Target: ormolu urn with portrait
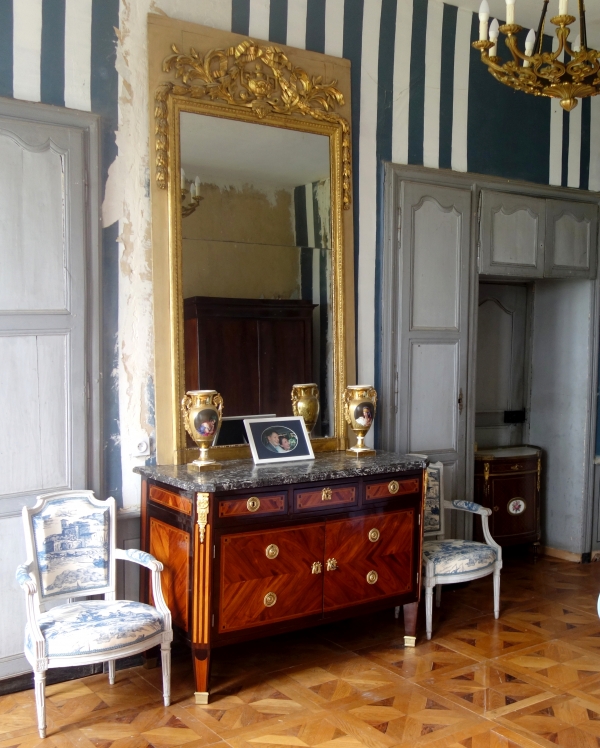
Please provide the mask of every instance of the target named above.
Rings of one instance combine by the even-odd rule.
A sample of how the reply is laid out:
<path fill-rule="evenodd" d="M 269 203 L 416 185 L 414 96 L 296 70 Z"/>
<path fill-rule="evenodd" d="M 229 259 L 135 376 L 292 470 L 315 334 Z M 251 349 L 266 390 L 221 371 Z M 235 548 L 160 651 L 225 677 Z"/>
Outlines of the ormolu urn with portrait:
<path fill-rule="evenodd" d="M 372 385 L 355 385 L 345 387 L 343 406 L 345 418 L 357 437 L 356 445 L 347 449 L 347 454 L 363 457 L 375 454 L 375 450 L 369 448 L 364 445 L 364 439 L 371 427 L 375 416 L 377 400 L 377 393 Z"/>
<path fill-rule="evenodd" d="M 185 428 L 200 450 L 199 458 L 191 463 L 201 470 L 219 469 L 221 465 L 214 460 L 210 459 L 208 455 L 208 449 L 213 443 L 220 429 L 223 409 L 223 397 L 214 390 L 193 390 L 187 392 L 181 403 L 181 411 Z"/>
<path fill-rule="evenodd" d="M 310 435 L 317 421 L 320 409 L 319 400 L 319 389 L 316 383 L 309 383 L 305 384 L 293 384 L 291 395 L 293 412 L 294 416 L 301 416 L 305 423 L 308 434 Z"/>

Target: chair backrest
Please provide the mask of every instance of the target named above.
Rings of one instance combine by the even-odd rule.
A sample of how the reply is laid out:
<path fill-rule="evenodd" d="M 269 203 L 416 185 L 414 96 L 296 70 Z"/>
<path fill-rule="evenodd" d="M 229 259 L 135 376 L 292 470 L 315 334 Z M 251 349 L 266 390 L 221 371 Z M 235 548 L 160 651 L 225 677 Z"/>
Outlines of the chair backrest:
<path fill-rule="evenodd" d="M 434 536 L 439 537 L 444 535 L 444 522 L 443 471 L 443 464 L 439 462 L 429 464 L 427 469 L 428 479 L 424 513 L 424 537 L 430 537 Z"/>
<path fill-rule="evenodd" d="M 38 496 L 36 506 L 23 508 L 23 519 L 29 563 L 37 585 L 39 603 L 59 599 L 101 594 L 110 595 L 115 593 L 115 502 L 112 497 L 104 501 L 97 500 L 91 491 L 82 490 L 51 493 Z"/>

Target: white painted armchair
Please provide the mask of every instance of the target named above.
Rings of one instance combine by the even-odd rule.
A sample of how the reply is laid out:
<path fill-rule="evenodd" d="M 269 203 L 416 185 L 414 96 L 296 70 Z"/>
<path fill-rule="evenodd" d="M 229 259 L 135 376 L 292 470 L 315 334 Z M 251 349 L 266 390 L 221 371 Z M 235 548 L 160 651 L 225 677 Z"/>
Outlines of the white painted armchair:
<path fill-rule="evenodd" d="M 45 705 L 45 681 L 47 668 L 107 662 L 110 685 L 114 684 L 116 659 L 139 653 L 157 645 L 161 646 L 164 705 L 170 704 L 170 645 L 173 637 L 170 612 L 163 597 L 159 575 L 164 566 L 150 554 L 135 550 L 120 550 L 115 547 L 116 523 L 115 501 L 112 497 L 104 501 L 97 500 L 90 490 L 51 493 L 39 496 L 34 507 L 23 507 L 23 519 L 28 557 L 27 563 L 18 567 L 16 577 L 26 596 L 27 620 L 25 635 L 25 655 L 34 670 L 36 702 L 39 734 L 44 739 L 46 732 Z M 135 562 L 151 570 L 154 606 L 115 599 L 116 559 Z M 104 599 L 88 600 L 84 598 L 103 594 Z M 47 609 L 49 603 L 56 605 Z"/>

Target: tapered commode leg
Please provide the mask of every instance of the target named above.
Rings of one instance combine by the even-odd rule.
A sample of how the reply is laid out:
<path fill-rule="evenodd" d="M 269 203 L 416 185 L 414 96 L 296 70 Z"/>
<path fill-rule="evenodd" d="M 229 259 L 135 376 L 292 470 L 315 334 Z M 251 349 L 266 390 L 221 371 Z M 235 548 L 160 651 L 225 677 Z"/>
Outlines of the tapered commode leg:
<path fill-rule="evenodd" d="M 109 660 L 108 663 L 108 667 L 109 683 L 110 685 L 114 685 L 115 681 L 115 677 L 116 661 L 114 660 Z"/>
<path fill-rule="evenodd" d="M 418 602 L 403 605 L 405 633 L 404 640 L 405 647 L 414 647 L 416 644 L 416 628 L 417 624 Z"/>
<path fill-rule="evenodd" d="M 168 642 L 161 644 L 162 680 L 163 678 L 163 698 L 165 707 L 170 705 L 171 683 L 171 646 L 170 642 Z"/>
<path fill-rule="evenodd" d="M 432 635 L 432 618 L 433 596 L 433 588 L 428 585 L 425 589 L 425 600 L 426 622 L 426 636 L 427 640 L 430 640 Z"/>
<path fill-rule="evenodd" d="M 41 738 L 46 738 L 45 701 L 45 689 L 46 671 L 42 672 L 34 672 L 35 695 L 39 734 Z"/>

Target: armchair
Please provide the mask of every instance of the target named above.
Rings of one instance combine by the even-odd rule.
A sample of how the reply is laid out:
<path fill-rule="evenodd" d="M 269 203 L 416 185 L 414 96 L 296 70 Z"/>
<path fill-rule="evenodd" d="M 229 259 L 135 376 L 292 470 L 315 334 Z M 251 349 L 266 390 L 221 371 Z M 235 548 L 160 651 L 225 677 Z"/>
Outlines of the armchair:
<path fill-rule="evenodd" d="M 123 550 L 115 548 L 116 516 L 114 497 L 101 502 L 95 498 L 92 491 L 81 490 L 50 493 L 38 497 L 35 506 L 22 508 L 28 560 L 17 568 L 16 577 L 26 596 L 27 622 L 25 632 L 25 655 L 34 670 L 35 692 L 39 734 L 43 739 L 46 734 L 45 703 L 45 681 L 47 668 L 107 662 L 110 685 L 114 684 L 116 659 L 139 653 L 160 644 L 163 674 L 163 696 L 165 707 L 170 704 L 170 645 L 173 637 L 170 612 L 163 597 L 159 575 L 164 566 L 151 555 L 137 550 Z M 116 559 L 134 562 L 151 570 L 153 605 L 115 599 Z M 84 599 L 103 594 L 104 599 Z"/>

